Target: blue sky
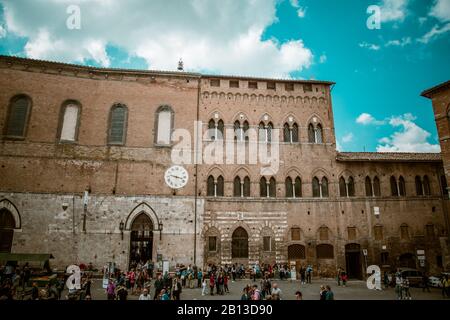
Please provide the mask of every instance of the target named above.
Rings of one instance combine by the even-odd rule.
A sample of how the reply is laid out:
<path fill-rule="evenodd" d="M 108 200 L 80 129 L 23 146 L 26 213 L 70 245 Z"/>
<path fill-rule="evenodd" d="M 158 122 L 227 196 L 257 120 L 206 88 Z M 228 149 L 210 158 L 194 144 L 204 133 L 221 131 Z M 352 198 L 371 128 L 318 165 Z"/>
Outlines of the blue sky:
<path fill-rule="evenodd" d="M 208 1 L 204 0 L 145 1 L 85 0 L 0 0 L 0 53 L 4 54 L 109 67 L 128 68 L 175 69 L 178 59 L 182 56 L 187 70 L 201 72 L 275 77 L 329 80 L 337 83 L 333 90 L 333 105 L 337 138 L 340 151 L 404 151 L 439 152 L 437 135 L 430 101 L 419 96 L 423 90 L 450 79 L 450 0 L 343 0 L 339 1 L 315 0 Z M 366 23 L 371 14 L 366 13 L 369 5 L 377 5 L 380 10 L 380 29 L 369 29 Z M 76 11 L 68 7 L 74 4 L 80 9 L 80 28 L 67 28 L 67 21 Z"/>

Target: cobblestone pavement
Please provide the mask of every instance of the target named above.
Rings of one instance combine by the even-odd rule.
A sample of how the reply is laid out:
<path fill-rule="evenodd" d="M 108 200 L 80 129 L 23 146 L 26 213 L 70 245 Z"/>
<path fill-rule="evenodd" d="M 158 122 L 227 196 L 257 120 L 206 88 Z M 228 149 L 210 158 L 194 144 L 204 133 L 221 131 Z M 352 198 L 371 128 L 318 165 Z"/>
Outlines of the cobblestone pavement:
<path fill-rule="evenodd" d="M 396 291 L 392 288 L 380 291 L 366 289 L 366 282 L 362 281 L 349 281 L 346 287 L 338 287 L 336 281 L 330 280 L 323 280 L 317 279 L 312 281 L 312 284 L 305 284 L 301 285 L 299 281 L 291 281 L 287 280 L 279 281 L 275 281 L 282 291 L 282 300 L 295 300 L 295 293 L 298 289 L 302 292 L 304 300 L 318 300 L 319 296 L 319 289 L 320 285 L 330 285 L 333 291 L 336 300 L 396 300 Z M 192 289 L 183 288 L 181 296 L 181 300 L 239 300 L 243 289 L 248 284 L 252 285 L 256 284 L 250 280 L 238 280 L 235 282 L 229 282 L 230 293 L 222 296 L 218 295 L 210 296 L 211 295 L 201 296 L 201 289 L 196 288 Z M 422 292 L 422 288 L 412 288 L 410 289 L 413 300 L 442 300 L 441 290 L 436 288 L 431 288 L 431 292 Z M 105 291 L 102 287 L 102 280 L 93 280 L 92 289 L 93 300 L 105 300 L 106 296 Z M 139 296 L 129 294 L 129 300 L 137 300 Z M 151 295 L 153 298 L 154 290 L 152 285 Z M 259 280 L 255 283 L 260 286 Z M 66 291 L 63 295 L 65 298 Z"/>

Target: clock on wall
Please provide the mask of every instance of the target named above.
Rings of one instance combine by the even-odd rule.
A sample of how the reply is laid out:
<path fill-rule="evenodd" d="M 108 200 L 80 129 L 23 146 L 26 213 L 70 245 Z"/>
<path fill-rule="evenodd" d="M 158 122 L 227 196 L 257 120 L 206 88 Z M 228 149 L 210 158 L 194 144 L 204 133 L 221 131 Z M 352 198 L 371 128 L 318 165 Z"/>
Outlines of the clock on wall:
<path fill-rule="evenodd" d="M 176 165 L 175 165 L 166 170 L 165 175 L 165 181 L 168 186 L 173 189 L 178 189 L 183 188 L 187 184 L 189 176 L 187 170 L 183 167 Z"/>

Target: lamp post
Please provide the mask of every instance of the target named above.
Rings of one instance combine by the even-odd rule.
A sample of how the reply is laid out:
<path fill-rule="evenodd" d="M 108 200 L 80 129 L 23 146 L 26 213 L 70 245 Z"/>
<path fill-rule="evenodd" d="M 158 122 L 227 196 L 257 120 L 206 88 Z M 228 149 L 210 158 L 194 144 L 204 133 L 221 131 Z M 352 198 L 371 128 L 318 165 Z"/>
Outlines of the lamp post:
<path fill-rule="evenodd" d="M 121 240 L 123 240 L 123 238 L 124 232 L 123 234 L 124 228 L 124 223 L 122 220 L 119 225 L 119 229 L 121 233 Z"/>

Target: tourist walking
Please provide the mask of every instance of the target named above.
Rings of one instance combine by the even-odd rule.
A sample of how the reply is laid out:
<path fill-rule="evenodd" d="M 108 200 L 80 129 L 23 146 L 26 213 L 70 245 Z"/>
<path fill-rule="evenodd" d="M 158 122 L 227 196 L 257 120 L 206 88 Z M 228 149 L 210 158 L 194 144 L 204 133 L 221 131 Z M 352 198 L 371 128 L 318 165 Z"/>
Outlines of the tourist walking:
<path fill-rule="evenodd" d="M 180 300 L 180 296 L 182 291 L 182 287 L 180 282 L 179 281 L 177 277 L 175 277 L 173 281 L 172 290 L 172 291 L 173 300 L 179 301 Z"/>
<path fill-rule="evenodd" d="M 328 284 L 326 287 L 325 298 L 325 300 L 334 300 L 334 293 L 332 291 L 330 286 Z"/>
<path fill-rule="evenodd" d="M 108 300 L 115 300 L 115 291 L 116 287 L 112 279 L 109 280 L 106 290 Z"/>
<path fill-rule="evenodd" d="M 404 299 L 408 299 L 411 300 L 412 298 L 410 292 L 410 285 L 409 281 L 407 277 L 405 277 L 402 282 L 402 286 L 403 296 Z"/>
<path fill-rule="evenodd" d="M 312 276 L 313 269 L 311 265 L 308 265 L 307 269 L 306 270 L 306 278 L 308 279 L 306 279 L 308 284 L 311 284 Z"/>

